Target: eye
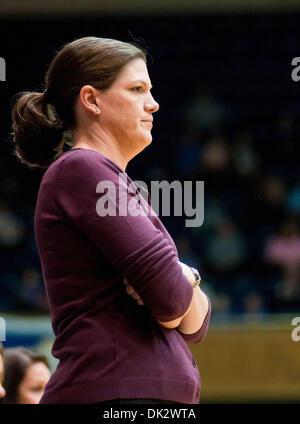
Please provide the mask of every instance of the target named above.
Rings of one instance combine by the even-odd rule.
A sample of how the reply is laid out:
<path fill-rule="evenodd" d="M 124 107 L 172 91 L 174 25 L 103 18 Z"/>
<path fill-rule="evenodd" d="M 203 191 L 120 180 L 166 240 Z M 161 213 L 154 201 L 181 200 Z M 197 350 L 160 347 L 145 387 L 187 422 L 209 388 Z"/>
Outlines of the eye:
<path fill-rule="evenodd" d="M 136 87 L 135 87 L 131 90 L 135 91 L 139 91 L 138 92 L 142 90 L 144 88 L 142 86 L 138 86 Z"/>
<path fill-rule="evenodd" d="M 32 387 L 31 390 L 33 392 L 38 392 L 43 390 L 43 387 L 41 386 L 35 386 L 37 387 Z"/>

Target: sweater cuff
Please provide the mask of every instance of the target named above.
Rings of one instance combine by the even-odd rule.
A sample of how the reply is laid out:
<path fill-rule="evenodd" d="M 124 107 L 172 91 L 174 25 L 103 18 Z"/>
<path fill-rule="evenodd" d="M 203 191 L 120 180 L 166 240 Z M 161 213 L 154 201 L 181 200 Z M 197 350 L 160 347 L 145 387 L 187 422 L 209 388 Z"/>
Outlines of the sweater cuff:
<path fill-rule="evenodd" d="M 208 310 L 204 320 L 200 329 L 195 332 L 191 334 L 186 334 L 182 333 L 177 327 L 176 329 L 187 343 L 198 343 L 202 341 L 205 337 L 207 332 L 210 320 L 211 312 L 211 303 L 209 297 L 203 292 L 207 298 L 208 302 Z"/>

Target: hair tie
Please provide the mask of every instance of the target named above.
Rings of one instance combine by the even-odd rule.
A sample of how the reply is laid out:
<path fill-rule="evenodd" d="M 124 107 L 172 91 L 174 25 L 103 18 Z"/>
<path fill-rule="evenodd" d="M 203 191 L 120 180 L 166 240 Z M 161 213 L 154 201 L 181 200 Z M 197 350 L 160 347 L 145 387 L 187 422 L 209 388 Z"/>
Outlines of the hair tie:
<path fill-rule="evenodd" d="M 47 111 L 47 115 L 48 117 L 52 122 L 61 121 L 53 104 L 49 103 L 46 104 Z"/>

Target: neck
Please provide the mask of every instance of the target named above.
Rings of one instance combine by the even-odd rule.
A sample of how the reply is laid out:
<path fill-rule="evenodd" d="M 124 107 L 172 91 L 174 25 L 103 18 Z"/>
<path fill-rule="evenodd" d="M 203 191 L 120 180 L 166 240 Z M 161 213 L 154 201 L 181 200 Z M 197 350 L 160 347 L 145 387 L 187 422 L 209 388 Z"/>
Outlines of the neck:
<path fill-rule="evenodd" d="M 122 153 L 119 144 L 112 140 L 97 134 L 89 134 L 88 136 L 73 132 L 73 148 L 85 148 L 90 150 L 94 150 L 102 154 L 113 162 L 122 169 L 123 172 L 125 172 L 128 162 Z"/>

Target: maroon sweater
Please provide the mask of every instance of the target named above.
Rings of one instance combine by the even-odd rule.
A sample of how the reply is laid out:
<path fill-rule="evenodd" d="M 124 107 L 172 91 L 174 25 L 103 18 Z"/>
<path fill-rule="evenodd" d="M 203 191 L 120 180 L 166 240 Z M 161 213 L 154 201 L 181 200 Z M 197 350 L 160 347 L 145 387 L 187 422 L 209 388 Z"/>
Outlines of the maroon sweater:
<path fill-rule="evenodd" d="M 119 398 L 154 398 L 192 404 L 199 402 L 200 390 L 200 375 L 195 361 L 186 343 L 198 343 L 204 338 L 209 324 L 211 305 L 201 329 L 190 335 L 184 335 L 176 329 L 166 329 L 156 321 L 169 321 L 183 315 L 187 310 L 193 296 L 193 288 L 182 272 L 175 244 L 160 220 L 146 201 L 142 197 L 140 205 L 134 194 L 127 194 L 128 202 L 146 210 L 148 214 L 133 216 L 99 216 L 96 209 L 97 202 L 103 194 L 95 192 L 99 181 L 107 180 L 115 182 L 118 208 L 118 190 L 119 173 L 123 172 L 115 163 L 96 151 L 85 149 L 71 149 L 60 156 L 45 172 L 39 190 L 35 214 L 35 236 L 40 257 L 55 339 L 51 353 L 59 360 L 56 371 L 52 374 L 40 403 L 90 403 Z M 144 305 L 138 305 L 134 299 L 125 292 L 124 276 L 144 301 Z M 133 181 L 126 175 L 128 185 Z"/>

